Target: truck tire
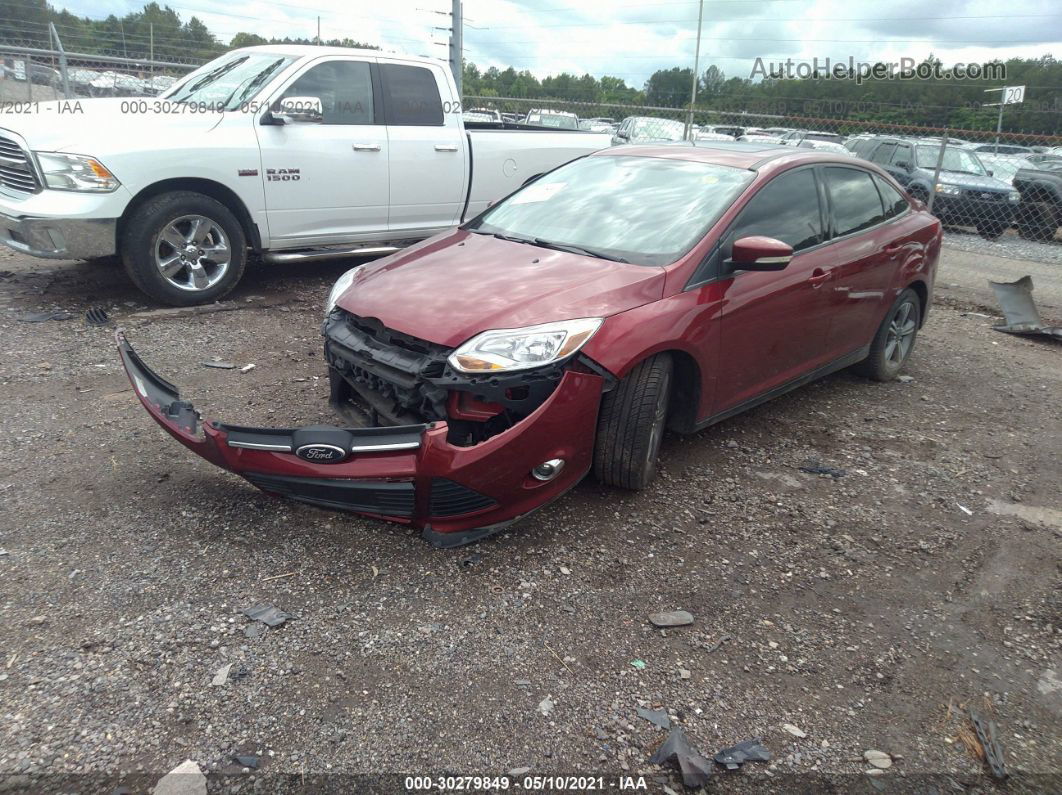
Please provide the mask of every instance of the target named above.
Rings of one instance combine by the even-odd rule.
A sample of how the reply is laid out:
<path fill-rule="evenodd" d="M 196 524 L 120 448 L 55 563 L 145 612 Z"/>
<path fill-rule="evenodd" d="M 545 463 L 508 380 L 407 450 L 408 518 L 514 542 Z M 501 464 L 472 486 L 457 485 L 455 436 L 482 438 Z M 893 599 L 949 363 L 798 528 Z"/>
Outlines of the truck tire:
<path fill-rule="evenodd" d="M 642 489 L 651 481 L 656 471 L 656 461 L 665 429 L 671 388 L 673 365 L 670 354 L 659 354 L 640 363 L 609 392 L 604 395 L 598 421 L 593 464 L 595 477 L 603 484 L 634 490 Z"/>
<path fill-rule="evenodd" d="M 189 191 L 173 191 L 150 198 L 134 210 L 124 225 L 119 248 L 125 268 L 130 278 L 140 290 L 160 302 L 175 306 L 188 306 L 213 302 L 230 292 L 242 277 L 247 261 L 246 240 L 241 224 L 229 209 L 212 197 Z"/>
<path fill-rule="evenodd" d="M 1052 207 L 1044 203 L 1034 202 L 1023 202 L 1019 209 L 1016 225 L 1021 236 L 1031 240 L 1048 241 L 1053 238 L 1058 227 L 1057 219 Z"/>
<path fill-rule="evenodd" d="M 906 362 L 914 346 L 921 321 L 921 302 L 914 290 L 908 288 L 901 293 L 887 313 L 873 339 L 867 358 L 853 367 L 854 372 L 870 379 L 883 382 L 894 380 Z"/>

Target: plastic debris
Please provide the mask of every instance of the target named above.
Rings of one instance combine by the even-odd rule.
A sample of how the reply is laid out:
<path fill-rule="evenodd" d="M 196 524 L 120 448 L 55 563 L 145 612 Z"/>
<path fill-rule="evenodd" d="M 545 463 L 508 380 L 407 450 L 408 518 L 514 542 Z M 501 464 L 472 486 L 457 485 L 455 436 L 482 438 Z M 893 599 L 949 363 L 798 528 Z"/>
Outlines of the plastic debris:
<path fill-rule="evenodd" d="M 828 466 L 815 462 L 809 462 L 807 465 L 799 467 L 801 471 L 811 474 L 823 475 L 827 475 L 835 479 L 843 477 L 847 474 L 847 470 Z"/>
<path fill-rule="evenodd" d="M 1014 334 L 1047 336 L 1056 339 L 1062 339 L 1062 327 L 1045 326 L 1032 298 L 1033 284 L 1031 276 L 1027 275 L 1015 281 L 1007 283 L 988 281 L 1003 311 L 1006 323 L 991 327 L 997 331 Z"/>
<path fill-rule="evenodd" d="M 538 705 L 538 711 L 544 716 L 548 716 L 552 711 L 555 705 L 550 696 L 547 695 Z"/>
<path fill-rule="evenodd" d="M 240 373 L 246 373 L 254 369 L 257 366 L 253 363 L 249 363 L 240 368 Z"/>
<path fill-rule="evenodd" d="M 663 743 L 648 761 L 652 764 L 663 765 L 669 761 L 681 771 L 683 783 L 687 788 L 694 789 L 705 786 L 714 773 L 712 762 L 690 746 L 681 727 L 674 726 Z"/>
<path fill-rule="evenodd" d="M 471 568 L 481 561 L 482 555 L 477 552 L 462 558 L 458 561 L 459 568 Z"/>
<path fill-rule="evenodd" d="M 639 659 L 634 659 L 630 663 L 633 667 L 639 670 L 644 670 L 647 664 L 643 660 Z"/>
<path fill-rule="evenodd" d="M 276 627 L 281 625 L 286 621 L 292 618 L 292 616 L 271 605 L 258 605 L 243 610 L 244 615 L 251 619 L 265 624 L 269 627 Z"/>
<path fill-rule="evenodd" d="M 729 770 L 735 770 L 747 761 L 771 761 L 771 752 L 764 746 L 759 738 L 754 738 L 739 743 L 733 746 L 720 750 L 714 757 L 715 762 L 724 766 Z"/>
<path fill-rule="evenodd" d="M 260 760 L 258 756 L 254 755 L 238 755 L 233 757 L 234 761 L 243 767 L 248 768 L 253 770 L 258 768 L 260 764 Z"/>
<path fill-rule="evenodd" d="M 202 361 L 201 365 L 209 368 L 230 370 L 235 369 L 236 365 L 230 362 L 222 361 Z"/>
<path fill-rule="evenodd" d="M 197 763 L 191 760 L 186 760 L 161 779 L 153 790 L 154 795 L 207 795 L 207 779 Z"/>
<path fill-rule="evenodd" d="M 110 319 L 107 313 L 101 308 L 95 307 L 87 311 L 84 320 L 86 325 L 96 327 L 106 326 L 110 323 Z"/>
<path fill-rule="evenodd" d="M 782 728 L 789 733 L 794 736 L 802 739 L 807 737 L 806 733 L 795 725 L 787 723 L 788 724 L 783 724 Z"/>
<path fill-rule="evenodd" d="M 671 728 L 671 722 L 665 710 L 651 710 L 639 707 L 636 711 L 639 716 L 659 727 L 666 730 Z"/>
<path fill-rule="evenodd" d="M 692 624 L 694 620 L 692 614 L 684 610 L 675 610 L 651 614 L 648 618 L 653 625 L 660 628 L 665 628 L 685 626 Z"/>
<path fill-rule="evenodd" d="M 232 662 L 221 667 L 216 673 L 211 682 L 211 687 L 219 687 L 224 686 L 227 682 L 230 670 L 232 667 Z"/>
<path fill-rule="evenodd" d="M 969 714 L 970 719 L 973 724 L 977 737 L 983 748 L 985 761 L 994 777 L 1001 780 L 1007 778 L 1009 774 L 1006 770 L 1002 745 L 997 736 L 996 725 L 994 721 L 986 721 L 976 712 L 970 709 Z"/>

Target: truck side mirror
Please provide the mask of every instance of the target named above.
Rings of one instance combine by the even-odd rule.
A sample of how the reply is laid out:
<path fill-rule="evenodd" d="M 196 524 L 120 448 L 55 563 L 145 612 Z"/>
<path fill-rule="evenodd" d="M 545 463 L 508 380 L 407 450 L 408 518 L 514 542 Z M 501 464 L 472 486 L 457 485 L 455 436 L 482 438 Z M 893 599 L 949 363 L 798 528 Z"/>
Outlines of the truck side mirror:
<path fill-rule="evenodd" d="M 280 124 L 301 123 L 323 123 L 323 108 L 321 100 L 316 97 L 293 97 L 283 97 L 271 110 L 271 114 L 275 122 Z"/>

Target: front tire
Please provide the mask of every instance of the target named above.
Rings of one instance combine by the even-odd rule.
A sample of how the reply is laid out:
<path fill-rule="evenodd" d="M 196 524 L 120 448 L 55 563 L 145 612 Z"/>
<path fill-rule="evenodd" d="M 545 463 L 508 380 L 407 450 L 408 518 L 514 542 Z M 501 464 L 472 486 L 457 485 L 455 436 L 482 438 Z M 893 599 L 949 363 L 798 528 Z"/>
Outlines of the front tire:
<path fill-rule="evenodd" d="M 213 302 L 230 292 L 242 277 L 247 261 L 246 240 L 241 224 L 229 209 L 211 197 L 188 191 L 174 191 L 151 198 L 134 211 L 124 226 L 120 247 L 123 263 L 130 278 L 143 292 L 160 302 L 175 306 L 188 306 Z"/>
<path fill-rule="evenodd" d="M 908 359 L 914 346 L 921 321 L 921 303 L 918 295 L 909 287 L 902 292 L 886 315 L 872 341 L 868 357 L 853 368 L 857 373 L 873 380 L 884 382 L 894 380 Z"/>
<path fill-rule="evenodd" d="M 640 363 L 609 392 L 604 395 L 597 427 L 593 467 L 596 479 L 607 485 L 636 490 L 644 488 L 656 474 L 656 462 L 666 425 L 673 371 L 672 357 L 668 354 L 659 354 Z"/>

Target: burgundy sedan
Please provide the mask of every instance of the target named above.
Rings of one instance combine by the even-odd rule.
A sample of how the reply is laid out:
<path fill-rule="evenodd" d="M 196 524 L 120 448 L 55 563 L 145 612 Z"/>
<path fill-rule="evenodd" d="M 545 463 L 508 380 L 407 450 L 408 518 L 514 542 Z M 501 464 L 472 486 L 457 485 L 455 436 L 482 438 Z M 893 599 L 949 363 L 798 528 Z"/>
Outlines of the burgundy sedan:
<path fill-rule="evenodd" d="M 162 426 L 187 447 L 271 494 L 414 525 L 437 546 L 453 546 L 494 532 L 564 493 L 589 473 L 611 486 L 638 489 L 650 483 L 664 430 L 691 433 L 829 373 L 849 366 L 873 380 L 892 380 L 907 361 L 928 310 L 941 241 L 941 224 L 875 165 L 839 155 L 752 143 L 701 147 L 617 147 L 571 162 L 527 184 L 464 226 L 344 274 L 332 290 L 323 327 L 333 406 L 345 417 L 342 427 L 254 428 L 200 420 L 198 412 L 168 383 L 148 369 L 120 334 L 119 349 L 140 401 Z"/>

